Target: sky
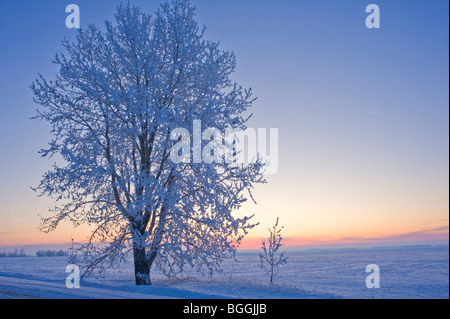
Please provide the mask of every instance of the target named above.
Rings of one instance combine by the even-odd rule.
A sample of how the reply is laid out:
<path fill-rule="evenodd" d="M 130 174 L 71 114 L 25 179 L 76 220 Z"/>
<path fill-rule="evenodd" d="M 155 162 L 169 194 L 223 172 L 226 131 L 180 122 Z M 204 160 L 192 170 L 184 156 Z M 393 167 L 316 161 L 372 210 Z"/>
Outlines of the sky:
<path fill-rule="evenodd" d="M 255 187 L 254 194 L 257 204 L 246 203 L 237 214 L 251 215 L 261 224 L 250 232 L 243 246 L 258 246 L 278 217 L 284 228 L 282 232 L 286 245 L 343 243 L 448 241 L 449 206 L 449 3 L 445 0 L 424 1 L 288 0 L 273 1 L 261 0 L 192 0 L 197 7 L 197 22 L 207 27 L 205 38 L 220 42 L 221 49 L 235 52 L 238 63 L 233 79 L 246 87 L 251 87 L 258 99 L 254 104 L 250 126 L 257 128 L 279 128 L 278 171 L 266 177 L 269 183 Z M 42 1 L 0 0 L 0 246 L 62 243 L 84 239 L 88 233 L 87 227 L 74 228 L 66 222 L 50 235 L 38 231 L 40 216 L 48 216 L 48 208 L 54 204 L 50 199 L 37 196 L 29 187 L 37 186 L 43 173 L 51 167 L 53 161 L 41 158 L 37 152 L 51 140 L 48 124 L 31 118 L 36 109 L 29 86 L 40 72 L 50 78 L 57 70 L 51 62 L 65 37 L 73 40 L 77 31 L 66 27 L 66 5 L 74 3 L 80 7 L 81 28 L 89 23 L 104 26 L 104 20 L 111 20 L 119 1 L 103 0 Z M 365 8 L 371 2 L 380 7 L 380 29 L 367 29 Z M 129 1 L 149 13 L 155 12 L 160 2 L 153 0 Z"/>

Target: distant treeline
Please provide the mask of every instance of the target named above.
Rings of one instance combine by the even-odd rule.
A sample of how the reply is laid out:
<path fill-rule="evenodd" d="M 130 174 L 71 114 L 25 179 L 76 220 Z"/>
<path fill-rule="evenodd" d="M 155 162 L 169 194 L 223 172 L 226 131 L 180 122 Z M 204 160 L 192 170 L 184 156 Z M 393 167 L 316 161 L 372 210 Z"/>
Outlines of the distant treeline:
<path fill-rule="evenodd" d="M 55 257 L 68 256 L 68 252 L 63 250 L 40 250 L 36 252 L 36 256 L 39 257 Z"/>
<path fill-rule="evenodd" d="M 36 256 L 39 257 L 57 257 L 68 256 L 68 252 L 63 250 L 40 250 L 36 252 Z M 14 251 L 8 252 L 0 252 L 0 257 L 26 257 L 30 255 L 25 254 L 25 249 L 15 249 Z"/>
<path fill-rule="evenodd" d="M 12 252 L 7 252 L 9 253 L 4 252 L 0 252 L 0 257 L 26 257 L 27 255 L 25 253 L 24 249 L 16 249 Z"/>

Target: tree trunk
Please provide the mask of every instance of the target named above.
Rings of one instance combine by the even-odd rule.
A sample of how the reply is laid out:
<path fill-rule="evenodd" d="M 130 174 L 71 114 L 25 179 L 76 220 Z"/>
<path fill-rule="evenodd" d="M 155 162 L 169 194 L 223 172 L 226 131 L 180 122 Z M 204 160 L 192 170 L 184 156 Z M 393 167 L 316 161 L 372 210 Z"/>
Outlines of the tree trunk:
<path fill-rule="evenodd" d="M 134 262 L 135 272 L 135 277 L 136 285 L 152 285 L 152 283 L 150 277 L 150 266 L 148 262 L 146 257 L 145 248 L 141 248 L 133 247 Z"/>

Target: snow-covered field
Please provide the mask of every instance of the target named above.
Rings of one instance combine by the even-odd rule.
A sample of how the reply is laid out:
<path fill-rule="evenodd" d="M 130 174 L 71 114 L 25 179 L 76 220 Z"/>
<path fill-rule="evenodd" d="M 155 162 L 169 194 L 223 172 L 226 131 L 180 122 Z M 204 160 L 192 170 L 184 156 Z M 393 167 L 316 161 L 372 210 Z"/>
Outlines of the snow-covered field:
<path fill-rule="evenodd" d="M 68 289 L 65 285 L 65 280 L 68 275 L 65 270 L 68 263 L 65 257 L 8 257 L 0 258 L 0 298 L 184 298 L 201 299 L 224 298 L 262 299 L 271 298 L 295 299 L 300 298 L 449 298 L 449 246 L 406 246 L 363 249 L 351 249 L 296 251 L 291 250 L 287 252 L 288 264 L 280 268 L 279 278 L 274 285 L 269 285 L 268 280 L 259 267 L 259 259 L 256 251 L 242 251 L 237 254 L 237 262 L 229 261 L 224 264 L 222 273 L 214 274 L 211 278 L 192 273 L 187 280 L 169 280 L 156 270 L 152 271 L 153 287 L 135 287 L 132 268 L 108 271 L 104 277 L 90 277 L 81 281 L 80 288 Z M 370 264 L 377 264 L 380 269 L 380 288 L 367 289 L 366 284 L 366 267 Z"/>

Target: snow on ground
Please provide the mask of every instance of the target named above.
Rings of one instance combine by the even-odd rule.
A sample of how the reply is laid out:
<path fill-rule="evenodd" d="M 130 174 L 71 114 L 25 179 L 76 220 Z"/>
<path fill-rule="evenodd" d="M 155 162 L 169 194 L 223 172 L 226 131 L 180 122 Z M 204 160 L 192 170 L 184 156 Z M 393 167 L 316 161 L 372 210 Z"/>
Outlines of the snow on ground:
<path fill-rule="evenodd" d="M 64 271 L 68 263 L 65 257 L 8 257 L 0 258 L 0 298 L 131 298 L 135 299 L 148 298 L 178 298 L 201 299 L 226 298 L 258 299 L 347 298 L 449 298 L 449 246 L 406 246 L 363 249 L 348 249 L 305 251 L 287 251 L 288 264 L 280 269 L 279 277 L 274 285 L 269 285 L 267 276 L 259 269 L 259 259 L 256 251 L 242 251 L 237 254 L 236 261 L 227 261 L 223 266 L 223 271 L 207 278 L 192 272 L 186 280 L 168 279 L 157 270 L 152 271 L 153 287 L 135 287 L 132 267 L 119 270 L 109 270 L 104 277 L 91 277 L 82 280 L 79 289 L 68 289 L 65 285 L 65 279 L 69 274 Z M 377 264 L 380 269 L 380 289 L 368 289 L 364 283 L 368 275 L 365 271 L 368 264 Z"/>

